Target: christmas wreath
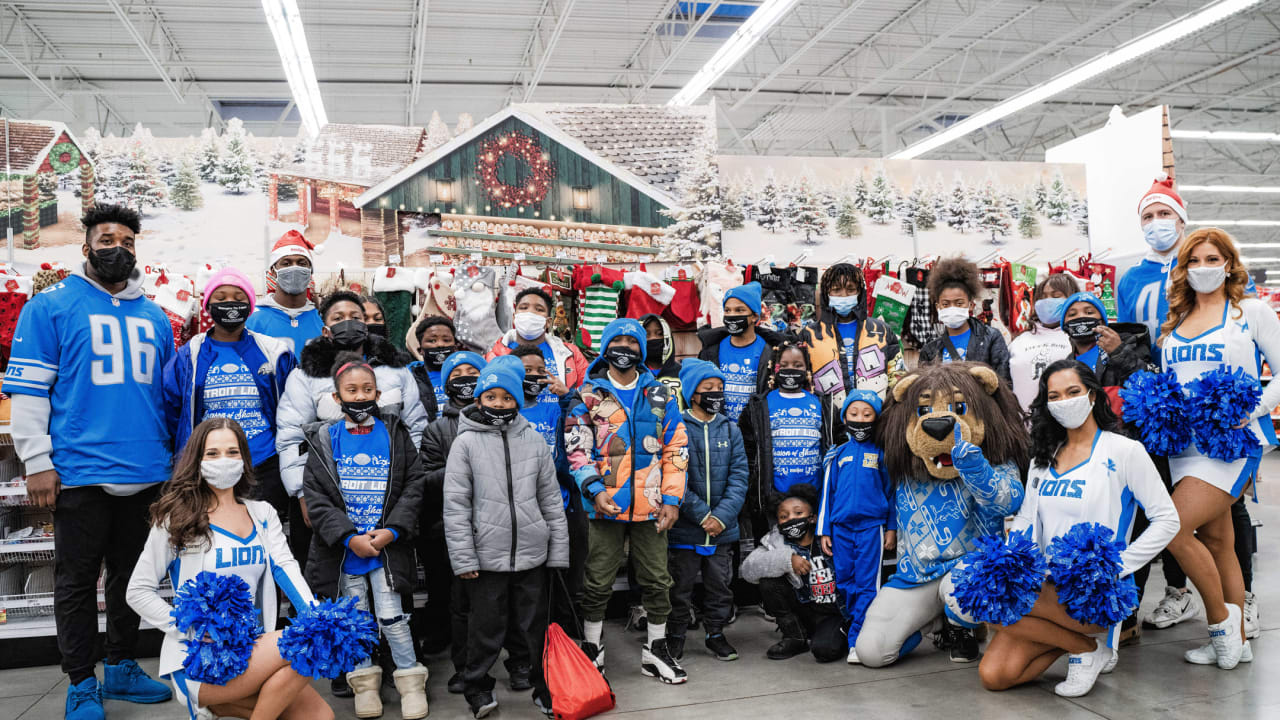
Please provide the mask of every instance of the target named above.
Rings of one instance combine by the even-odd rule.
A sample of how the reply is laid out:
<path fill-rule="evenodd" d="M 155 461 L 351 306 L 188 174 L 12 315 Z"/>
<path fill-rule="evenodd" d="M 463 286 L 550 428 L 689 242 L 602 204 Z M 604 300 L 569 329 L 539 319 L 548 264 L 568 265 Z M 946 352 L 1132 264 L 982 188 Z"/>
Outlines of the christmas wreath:
<path fill-rule="evenodd" d="M 506 208 L 517 206 L 530 206 L 541 202 L 545 197 L 555 176 L 555 167 L 550 158 L 531 136 L 520 132 L 511 132 L 487 138 L 480 145 L 476 170 L 483 188 L 492 202 Z M 499 168 L 504 158 L 516 158 L 524 167 L 525 171 L 519 184 L 508 184 L 499 179 Z"/>
<path fill-rule="evenodd" d="M 49 156 L 49 162 L 52 169 L 59 174 L 66 174 L 78 168 L 80 163 L 81 155 L 79 150 L 73 143 L 63 141 L 52 146 Z"/>

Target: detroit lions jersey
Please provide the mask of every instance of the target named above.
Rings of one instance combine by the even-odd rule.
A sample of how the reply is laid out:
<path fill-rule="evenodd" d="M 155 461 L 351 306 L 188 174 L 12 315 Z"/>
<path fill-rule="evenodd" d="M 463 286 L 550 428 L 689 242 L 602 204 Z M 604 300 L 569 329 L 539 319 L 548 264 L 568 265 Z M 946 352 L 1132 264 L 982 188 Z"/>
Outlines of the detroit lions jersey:
<path fill-rule="evenodd" d="M 259 592 L 267 566 L 266 550 L 257 523 L 252 524 L 253 528 L 245 538 L 230 531 L 210 523 L 210 537 L 211 541 L 209 551 L 203 554 L 203 570 L 222 575 L 236 575 L 245 581 L 248 586 L 261 622 L 261 604 L 259 600 Z"/>
<path fill-rule="evenodd" d="M 11 357 L 4 381 L 4 392 L 49 398 L 51 411 L 49 428 L 52 444 L 51 458 L 64 486 L 161 483 L 168 478 L 171 461 L 171 434 L 165 422 L 162 369 L 175 351 L 171 326 L 160 306 L 140 295 L 130 300 L 114 297 L 76 274 L 36 295 L 23 309 L 14 334 Z"/>

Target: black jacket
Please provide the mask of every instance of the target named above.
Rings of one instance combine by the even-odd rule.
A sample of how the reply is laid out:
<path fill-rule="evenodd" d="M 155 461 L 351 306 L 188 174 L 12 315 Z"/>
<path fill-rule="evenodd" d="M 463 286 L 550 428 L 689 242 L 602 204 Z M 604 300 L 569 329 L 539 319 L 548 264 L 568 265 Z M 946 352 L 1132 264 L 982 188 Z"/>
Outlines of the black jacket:
<path fill-rule="evenodd" d="M 338 598 L 342 562 L 346 552 L 345 539 L 357 531 L 348 515 L 340 487 L 329 434 L 330 422 L 310 424 L 306 429 L 307 462 L 304 477 L 304 493 L 313 534 L 306 569 L 306 578 L 314 594 L 321 597 Z M 412 589 L 416 577 L 413 539 L 418 527 L 418 519 L 426 478 L 408 429 L 395 415 L 382 418 L 391 439 L 391 459 L 388 488 L 384 501 L 382 518 L 377 527 L 394 529 L 399 537 L 382 550 L 383 571 L 391 588 L 397 592 Z"/>
<path fill-rule="evenodd" d="M 428 418 L 428 422 L 433 422 L 438 418 L 440 413 L 434 387 L 429 375 L 425 363 L 421 361 L 413 361 L 408 366 L 418 387 L 420 401 L 426 411 Z"/>
<path fill-rule="evenodd" d="M 1148 327 L 1141 323 L 1114 323 L 1107 325 L 1121 337 L 1121 345 L 1113 354 L 1100 350 L 1095 372 L 1099 378 L 1100 384 L 1106 388 L 1122 387 L 1132 373 L 1145 370 L 1160 372 L 1153 364 L 1150 355 L 1151 346 Z"/>
<path fill-rule="evenodd" d="M 756 327 L 756 333 L 765 343 L 758 367 L 756 388 L 756 392 L 764 392 L 768 389 L 769 369 L 771 365 L 774 348 L 786 339 L 785 335 L 763 327 Z M 720 368 L 719 351 L 721 342 L 730 336 L 729 332 L 723 327 L 716 328 L 704 328 L 698 331 L 698 337 L 702 344 L 702 350 L 698 353 L 698 358 L 712 363 Z"/>
<path fill-rule="evenodd" d="M 1009 365 L 1010 354 L 1004 338 L 999 331 L 973 318 L 969 318 L 968 323 L 971 333 L 965 353 L 964 361 L 984 363 L 991 367 L 1008 387 L 1012 387 Z M 946 335 L 945 331 L 936 338 L 928 342 L 920 349 L 919 364 L 924 365 L 938 362 L 946 345 Z"/>
<path fill-rule="evenodd" d="M 423 433 L 420 454 L 426 480 L 423 498 L 420 509 L 420 534 L 425 538 L 443 538 L 443 486 L 446 466 L 451 446 L 457 437 L 460 415 L 460 410 L 451 403 L 445 406 L 437 419 L 431 422 Z"/>
<path fill-rule="evenodd" d="M 640 318 L 641 325 L 645 325 L 654 319 L 659 323 L 663 333 L 664 347 L 660 368 L 656 369 L 649 367 L 654 376 L 671 390 L 677 401 L 678 406 L 682 412 L 687 409 L 685 399 L 681 390 L 679 375 L 682 365 L 681 361 L 676 356 L 674 335 L 667 321 L 659 315 L 650 313 L 645 315 Z M 567 407 L 575 407 L 576 403 Z M 646 358 L 647 362 L 653 358 Z"/>

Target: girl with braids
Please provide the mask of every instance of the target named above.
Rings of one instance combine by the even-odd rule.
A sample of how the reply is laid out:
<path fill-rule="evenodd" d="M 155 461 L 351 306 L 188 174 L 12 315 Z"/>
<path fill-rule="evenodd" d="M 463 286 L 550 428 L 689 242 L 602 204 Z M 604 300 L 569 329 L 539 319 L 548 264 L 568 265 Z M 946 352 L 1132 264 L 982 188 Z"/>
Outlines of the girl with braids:
<path fill-rule="evenodd" d="M 818 396 L 831 396 L 836 405 L 843 401 L 845 392 L 856 387 L 871 390 L 883 396 L 891 382 L 906 369 L 899 353 L 898 337 L 881 319 L 868 317 L 866 284 L 861 270 L 852 264 L 838 263 L 827 269 L 820 281 L 817 300 L 818 317 L 799 332 L 799 337 L 806 348 L 807 364 L 812 368 L 814 391 Z"/>
<path fill-rule="evenodd" d="M 823 458 L 829 448 L 845 441 L 845 431 L 837 426 L 838 419 L 833 407 L 834 394 L 815 396 L 809 349 L 803 344 L 788 339 L 776 347 L 768 371 L 767 389 L 750 398 L 739 422 L 750 471 L 746 514 L 751 531 L 757 540 L 767 532 L 771 524 L 766 512 L 768 496 L 774 492 L 786 492 L 793 484 L 817 482 Z"/>

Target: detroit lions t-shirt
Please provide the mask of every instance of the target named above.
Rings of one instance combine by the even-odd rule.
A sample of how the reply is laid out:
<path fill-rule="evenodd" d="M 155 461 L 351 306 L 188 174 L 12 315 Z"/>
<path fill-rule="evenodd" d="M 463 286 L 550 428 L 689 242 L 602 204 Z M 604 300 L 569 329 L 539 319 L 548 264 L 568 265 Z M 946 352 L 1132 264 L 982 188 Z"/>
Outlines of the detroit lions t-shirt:
<path fill-rule="evenodd" d="M 956 361 L 963 361 L 967 355 L 967 347 L 971 337 L 971 330 L 966 329 L 966 331 L 960 335 L 949 337 L 952 343 L 961 357 L 953 359 L 944 341 L 940 357 L 940 361 L 944 363 Z"/>
<path fill-rule="evenodd" d="M 539 401 L 520 409 L 520 413 L 539 433 L 547 443 L 554 457 L 556 455 L 557 441 L 557 427 L 561 419 L 560 407 L 558 403 L 546 403 Z"/>
<path fill-rule="evenodd" d="M 785 492 L 793 485 L 800 483 L 814 483 L 819 473 L 821 457 L 820 448 L 822 415 L 821 404 L 817 397 L 808 392 L 794 393 L 784 393 L 774 389 L 766 397 L 773 447 L 773 487 L 779 492 Z"/>
<path fill-rule="evenodd" d="M 214 359 L 208 369 L 204 382 L 202 401 L 205 409 L 204 417 L 197 421 L 213 417 L 226 417 L 234 420 L 240 425 L 248 440 L 251 457 L 255 465 L 275 455 L 275 439 L 262 408 L 259 392 L 252 373 L 231 344 L 205 338 L 215 350 Z"/>
<path fill-rule="evenodd" d="M 845 362 L 846 371 L 849 378 L 854 378 L 856 374 L 858 323 L 854 321 L 838 323 L 838 330 L 840 335 Z"/>
<path fill-rule="evenodd" d="M 331 448 L 337 469 L 340 489 L 348 515 L 358 533 L 366 533 L 378 527 L 384 511 L 384 503 L 388 487 L 391 456 L 389 433 L 381 420 L 375 419 L 370 432 L 363 434 L 354 434 L 347 430 L 343 421 L 335 423 L 330 427 Z M 344 559 L 342 572 L 353 575 L 363 575 L 381 566 L 380 557 L 361 558 L 348 549 Z"/>
<path fill-rule="evenodd" d="M 764 340 L 757 336 L 754 342 L 744 347 L 737 347 L 732 344 L 730 336 L 720 341 L 719 352 L 719 363 L 721 372 L 725 375 L 724 388 L 725 400 L 724 415 L 736 423 L 739 419 L 750 397 L 755 394 L 761 357 L 765 346 Z"/>
<path fill-rule="evenodd" d="M 437 408 L 442 409 L 449 404 L 449 399 L 445 388 L 445 384 L 441 370 L 432 370 L 428 368 L 427 373 L 433 388 L 437 404 Z"/>

